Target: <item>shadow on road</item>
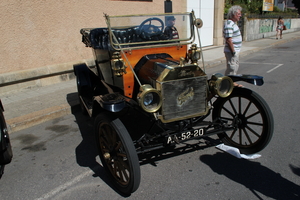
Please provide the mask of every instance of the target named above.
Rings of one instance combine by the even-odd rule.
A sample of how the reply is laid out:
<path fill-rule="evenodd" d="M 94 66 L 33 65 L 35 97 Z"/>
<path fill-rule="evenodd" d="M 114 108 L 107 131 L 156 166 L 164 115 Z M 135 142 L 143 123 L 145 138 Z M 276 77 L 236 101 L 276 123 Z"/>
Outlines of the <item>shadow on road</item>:
<path fill-rule="evenodd" d="M 291 164 L 289 166 L 293 173 L 297 175 L 298 176 L 300 176 L 300 167 L 297 167 Z"/>
<path fill-rule="evenodd" d="M 111 183 L 109 176 L 105 175 L 107 174 L 105 170 L 96 160 L 96 158 L 98 155 L 97 147 L 96 146 L 94 134 L 93 119 L 88 116 L 89 115 L 84 115 L 77 100 L 77 103 L 74 103 L 74 99 L 78 98 L 77 93 L 71 93 L 67 95 L 67 100 L 71 107 L 71 111 L 75 118 L 80 132 L 82 137 L 81 143 L 76 147 L 75 152 L 76 156 L 76 160 L 79 166 L 85 167 L 89 167 L 94 173 L 93 177 L 98 177 L 102 179 L 105 183 L 121 196 L 124 196 L 118 192 Z"/>
<path fill-rule="evenodd" d="M 228 154 L 219 152 L 213 155 L 206 155 L 200 156 L 200 160 L 204 163 L 208 165 L 213 171 L 243 185 L 249 189 L 252 193 L 258 197 L 258 199 L 263 199 L 257 192 L 261 193 L 268 197 L 276 199 L 287 199 L 291 200 L 296 199 L 300 199 L 300 186 L 286 179 L 279 174 L 262 165 L 258 162 L 251 161 L 243 159 L 239 159 L 232 156 Z"/>
<path fill-rule="evenodd" d="M 139 155 L 140 165 L 150 164 L 154 166 L 156 166 L 156 162 L 178 156 L 190 153 L 195 151 L 202 150 L 215 146 L 221 143 L 220 139 L 216 139 L 209 137 L 203 137 L 202 139 L 198 140 L 193 140 L 185 142 L 179 145 L 173 147 L 165 148 L 157 150 L 154 150 L 150 152 L 142 154 Z"/>

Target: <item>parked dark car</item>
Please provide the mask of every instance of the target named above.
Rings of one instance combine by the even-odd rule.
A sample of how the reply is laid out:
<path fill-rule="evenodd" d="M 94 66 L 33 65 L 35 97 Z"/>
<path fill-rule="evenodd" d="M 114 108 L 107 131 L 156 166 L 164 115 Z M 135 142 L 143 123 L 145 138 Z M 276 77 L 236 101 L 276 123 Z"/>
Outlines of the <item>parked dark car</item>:
<path fill-rule="evenodd" d="M 11 162 L 13 155 L 10 140 L 7 128 L 5 119 L 3 114 L 4 110 L 1 100 L 0 101 L 0 178 L 1 178 L 4 172 L 4 167 Z"/>
<path fill-rule="evenodd" d="M 194 41 L 200 38 L 198 29 L 202 27 L 202 19 L 195 19 L 194 12 L 186 13 L 147 15 L 115 16 L 104 15 L 107 27 L 101 28 L 81 28 L 82 42 L 93 51 L 95 65 L 79 64 L 74 66 L 74 72 L 76 76 L 79 99 L 83 111 L 95 120 L 95 137 L 101 161 L 117 189 L 122 193 L 128 195 L 137 190 L 140 183 L 140 156 L 159 149 L 174 148 L 187 140 L 196 141 L 204 137 L 216 135 L 225 143 L 239 149 L 241 153 L 252 154 L 264 149 L 271 139 L 273 132 L 273 119 L 272 114 L 266 102 L 255 92 L 246 88 L 234 87 L 233 82 L 244 81 L 257 85 L 263 85 L 263 77 L 254 75 L 224 76 L 218 73 L 209 78 L 205 72 L 204 65 L 199 64 L 202 54 L 201 48 L 196 45 Z M 166 21 L 168 17 L 176 18 L 177 39 L 171 38 L 164 33 Z"/>

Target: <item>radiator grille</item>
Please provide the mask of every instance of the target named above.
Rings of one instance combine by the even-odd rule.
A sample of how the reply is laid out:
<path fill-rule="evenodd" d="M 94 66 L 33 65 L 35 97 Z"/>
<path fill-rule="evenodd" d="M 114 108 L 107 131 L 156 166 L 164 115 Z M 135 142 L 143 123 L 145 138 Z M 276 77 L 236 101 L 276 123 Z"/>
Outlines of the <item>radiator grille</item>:
<path fill-rule="evenodd" d="M 173 121 L 181 119 L 189 118 L 190 116 L 203 115 L 206 111 L 207 105 L 206 101 L 207 89 L 207 76 L 200 76 L 184 79 L 175 80 L 163 82 L 162 81 L 161 86 L 163 99 L 162 110 L 162 116 L 164 121 Z"/>

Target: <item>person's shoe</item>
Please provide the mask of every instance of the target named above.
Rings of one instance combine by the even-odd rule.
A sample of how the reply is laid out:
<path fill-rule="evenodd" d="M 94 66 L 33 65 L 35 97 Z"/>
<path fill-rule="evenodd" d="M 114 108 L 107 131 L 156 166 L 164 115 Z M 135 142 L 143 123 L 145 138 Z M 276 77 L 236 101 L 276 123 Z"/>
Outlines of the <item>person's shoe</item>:
<path fill-rule="evenodd" d="M 277 40 L 278 40 L 277 36 L 276 39 Z"/>

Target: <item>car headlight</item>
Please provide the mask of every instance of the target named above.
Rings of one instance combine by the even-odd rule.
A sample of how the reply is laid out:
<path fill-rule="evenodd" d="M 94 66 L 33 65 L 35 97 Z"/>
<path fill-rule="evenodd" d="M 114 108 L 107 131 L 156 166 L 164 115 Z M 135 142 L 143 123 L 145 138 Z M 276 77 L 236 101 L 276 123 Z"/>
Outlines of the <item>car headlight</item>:
<path fill-rule="evenodd" d="M 211 90 L 219 96 L 224 98 L 228 96 L 232 93 L 233 87 L 233 83 L 232 79 L 227 76 L 223 76 L 222 74 L 218 73 L 213 75 L 212 76 L 212 77 L 210 81 L 209 80 L 209 84 L 210 90 Z"/>
<path fill-rule="evenodd" d="M 143 102 L 145 106 L 147 106 L 151 105 L 152 101 L 153 103 L 154 97 L 153 93 L 147 93 L 144 97 L 144 101 Z"/>
<path fill-rule="evenodd" d="M 162 104 L 162 98 L 160 92 L 152 87 L 152 86 L 147 84 L 141 86 L 140 89 L 139 93 L 137 97 L 139 104 L 142 108 L 144 110 L 151 113 L 155 112 L 159 110 Z"/>

